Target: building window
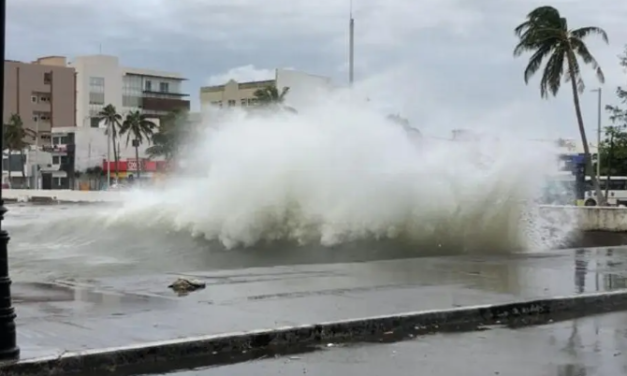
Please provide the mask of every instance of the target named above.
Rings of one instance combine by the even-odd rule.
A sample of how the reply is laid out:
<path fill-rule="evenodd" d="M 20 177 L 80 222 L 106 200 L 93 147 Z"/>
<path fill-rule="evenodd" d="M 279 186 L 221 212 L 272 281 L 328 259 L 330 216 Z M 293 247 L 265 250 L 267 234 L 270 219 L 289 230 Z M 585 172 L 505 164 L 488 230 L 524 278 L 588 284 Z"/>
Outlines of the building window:
<path fill-rule="evenodd" d="M 96 105 L 104 105 L 104 93 L 94 92 L 90 92 L 89 95 L 89 104 Z"/>
<path fill-rule="evenodd" d="M 235 106 L 236 105 L 236 101 L 234 100 L 228 100 L 228 106 L 231 107 Z"/>
<path fill-rule="evenodd" d="M 90 87 L 104 87 L 105 81 L 103 77 L 90 77 Z"/>
<path fill-rule="evenodd" d="M 89 91 L 89 103 L 95 105 L 103 105 L 105 101 L 105 79 L 102 77 L 90 77 L 89 82 L 90 86 Z"/>
<path fill-rule="evenodd" d="M 257 104 L 257 99 L 253 98 L 249 98 L 248 100 L 248 104 L 251 106 L 253 106 Z"/>
<path fill-rule="evenodd" d="M 247 106 L 247 99 L 241 99 L 241 106 Z"/>
<path fill-rule="evenodd" d="M 45 84 L 47 84 L 48 85 L 52 83 L 52 72 L 45 72 L 43 76 L 44 85 Z"/>
<path fill-rule="evenodd" d="M 52 164 L 56 165 L 60 164 L 60 156 L 53 156 L 52 159 Z"/>
<path fill-rule="evenodd" d="M 145 83 L 145 90 L 148 91 L 152 91 L 152 82 L 150 80 L 146 80 Z"/>
<path fill-rule="evenodd" d="M 32 103 L 37 103 L 38 101 L 38 100 L 37 96 L 31 96 L 31 99 Z"/>
<path fill-rule="evenodd" d="M 54 180 L 55 185 L 58 187 L 62 187 L 66 185 L 66 182 L 67 178 L 63 177 L 55 177 Z"/>
<path fill-rule="evenodd" d="M 169 92 L 169 83 L 165 82 L 160 82 L 159 88 L 160 86 L 160 92 L 166 93 Z"/>
<path fill-rule="evenodd" d="M 40 112 L 42 113 L 37 113 L 33 115 L 33 121 L 37 122 L 40 121 L 44 121 L 46 122 L 51 120 L 51 116 L 50 113 Z"/>
<path fill-rule="evenodd" d="M 93 128 L 99 128 L 100 122 L 100 118 L 96 117 L 91 117 L 90 120 L 90 127 Z"/>
<path fill-rule="evenodd" d="M 55 145 L 66 145 L 68 142 L 68 137 L 66 136 L 58 136 L 52 138 L 52 144 Z"/>
<path fill-rule="evenodd" d="M 142 104 L 141 98 L 140 96 L 128 95 L 123 95 L 122 100 L 123 98 L 123 107 L 129 107 L 140 108 Z"/>

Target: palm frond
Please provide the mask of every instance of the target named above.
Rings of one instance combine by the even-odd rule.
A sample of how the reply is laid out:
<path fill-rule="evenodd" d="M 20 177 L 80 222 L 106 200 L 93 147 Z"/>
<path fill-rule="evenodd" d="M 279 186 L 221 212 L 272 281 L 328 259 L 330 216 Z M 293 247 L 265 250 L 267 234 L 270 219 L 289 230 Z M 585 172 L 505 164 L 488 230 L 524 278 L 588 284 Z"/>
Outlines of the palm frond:
<path fill-rule="evenodd" d="M 607 34 L 602 28 L 589 26 L 590 27 L 584 27 L 574 30 L 570 31 L 571 36 L 578 39 L 583 39 L 591 35 L 595 34 L 601 36 L 602 40 L 607 44 L 609 43 L 609 39 Z"/>
<path fill-rule="evenodd" d="M 525 70 L 524 75 L 524 80 L 527 85 L 530 79 L 540 68 L 542 64 L 544 59 L 551 53 L 554 47 L 553 45 L 547 43 L 537 49 L 535 53 L 530 57 L 529 62 Z"/>
<path fill-rule="evenodd" d="M 596 60 L 590 52 L 585 44 L 581 39 L 575 38 L 570 38 L 570 42 L 574 53 L 576 56 L 580 57 L 585 64 L 591 65 L 596 75 L 599 82 L 604 83 L 605 79 L 604 74 L 600 66 Z"/>
<path fill-rule="evenodd" d="M 560 88 L 564 70 L 565 54 L 561 51 L 556 51 L 548 60 L 540 83 L 541 97 L 548 98 L 549 94 L 556 95 Z"/>

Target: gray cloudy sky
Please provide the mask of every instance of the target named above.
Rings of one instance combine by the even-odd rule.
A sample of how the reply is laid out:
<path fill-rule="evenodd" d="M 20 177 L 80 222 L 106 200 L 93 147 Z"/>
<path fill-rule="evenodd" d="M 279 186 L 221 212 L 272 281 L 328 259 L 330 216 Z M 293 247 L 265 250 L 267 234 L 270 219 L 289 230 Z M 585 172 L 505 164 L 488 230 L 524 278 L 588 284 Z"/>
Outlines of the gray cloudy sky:
<path fill-rule="evenodd" d="M 275 67 L 288 67 L 333 77 L 338 83 L 347 80 L 347 24 L 349 0 L 130 0 L 8 0 L 8 59 L 30 60 L 43 55 L 61 55 L 72 56 L 98 53 L 100 43 L 104 53 L 119 55 L 124 65 L 182 72 L 190 79 L 187 88 L 194 102 L 198 103 L 198 87 L 230 78 L 243 79 L 265 78 Z M 534 0 L 353 0 L 356 23 L 356 76 L 376 98 L 407 117 L 427 134 L 446 135 L 453 128 L 486 126 L 510 129 L 540 137 L 575 137 L 577 133 L 568 85 L 557 98 L 547 101 L 540 99 L 537 78 L 526 88 L 521 75 L 527 59 L 514 60 L 511 54 L 515 41 L 512 30 L 532 8 L 546 3 Z M 604 86 L 607 101 L 614 101 L 615 86 L 627 83 L 616 57 L 627 43 L 627 3 L 615 0 L 555 0 L 551 3 L 566 16 L 573 27 L 593 25 L 605 28 L 611 38 L 609 47 L 594 39 L 588 44 L 606 72 L 607 81 Z M 581 99 L 588 130 L 596 127 L 596 94 L 587 92 Z M 588 90 L 599 86 L 590 75 L 586 75 Z"/>

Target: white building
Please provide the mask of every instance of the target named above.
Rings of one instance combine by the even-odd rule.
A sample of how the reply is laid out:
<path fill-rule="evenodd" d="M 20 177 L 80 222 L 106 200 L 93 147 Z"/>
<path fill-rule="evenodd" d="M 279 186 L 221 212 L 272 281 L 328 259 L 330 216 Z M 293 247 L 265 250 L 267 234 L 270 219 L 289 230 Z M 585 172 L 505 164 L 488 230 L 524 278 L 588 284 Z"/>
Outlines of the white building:
<path fill-rule="evenodd" d="M 137 111 L 154 116 L 153 121 L 158 124 L 158 119 L 176 109 L 189 110 L 190 104 L 182 90 L 183 77 L 177 73 L 125 67 L 121 65 L 117 57 L 104 55 L 78 56 L 70 64 L 76 71 L 76 127 L 57 127 L 52 130 L 52 142 L 54 150 L 61 155 L 65 152 L 64 140 L 68 140 L 68 133 L 75 133 L 75 169 L 83 172 L 86 168 L 103 165 L 103 159 L 107 159 L 109 139 L 105 134 L 104 124 L 99 124 L 98 115 L 106 105 L 112 104 L 123 117 L 131 111 Z M 131 142 L 126 143 L 126 135 L 118 140 L 120 148 L 120 160 L 135 160 L 135 151 Z M 145 158 L 145 153 L 148 143 L 144 143 L 139 148 L 140 159 Z M 111 148 L 110 155 L 113 161 L 113 152 Z"/>
<path fill-rule="evenodd" d="M 288 69 L 276 69 L 276 75 L 275 79 L 277 88 L 280 90 L 288 86 L 289 90 L 286 96 L 286 103 L 296 108 L 329 93 L 334 87 L 331 78 L 310 74 L 305 72 Z"/>
<path fill-rule="evenodd" d="M 70 182 L 67 178 L 67 173 L 61 169 L 62 164 L 65 164 L 67 156 L 54 156 L 48 147 L 36 149 L 34 145 L 20 153 L 19 151 L 3 152 L 2 177 L 2 184 L 17 188 L 37 187 L 39 189 L 44 186 L 48 189 L 64 189 L 68 188 Z M 11 179 L 9 181 L 9 175 L 11 175 Z"/>

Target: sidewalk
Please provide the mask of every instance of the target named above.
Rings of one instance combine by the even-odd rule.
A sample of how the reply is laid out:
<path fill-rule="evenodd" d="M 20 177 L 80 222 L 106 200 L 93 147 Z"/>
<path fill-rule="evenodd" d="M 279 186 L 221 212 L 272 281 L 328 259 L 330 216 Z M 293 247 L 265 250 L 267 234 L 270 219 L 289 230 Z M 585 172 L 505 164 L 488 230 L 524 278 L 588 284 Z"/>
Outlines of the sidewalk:
<path fill-rule="evenodd" d="M 400 313 L 569 295 L 584 292 L 606 291 L 625 288 L 627 252 L 599 250 L 589 250 L 584 253 L 568 250 L 547 254 L 521 256 L 418 258 L 414 259 L 361 263 L 276 267 L 187 274 L 207 282 L 207 288 L 183 297 L 177 296 L 166 287 L 177 277 L 168 275 L 94 280 L 86 284 L 60 281 L 59 285 L 33 284 L 14 284 L 13 289 L 18 319 L 18 340 L 22 350 L 22 360 L 92 349 L 111 348 L 187 337 L 265 329 Z"/>

